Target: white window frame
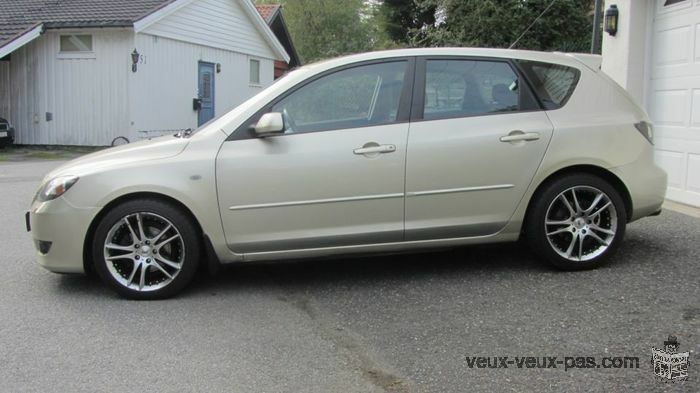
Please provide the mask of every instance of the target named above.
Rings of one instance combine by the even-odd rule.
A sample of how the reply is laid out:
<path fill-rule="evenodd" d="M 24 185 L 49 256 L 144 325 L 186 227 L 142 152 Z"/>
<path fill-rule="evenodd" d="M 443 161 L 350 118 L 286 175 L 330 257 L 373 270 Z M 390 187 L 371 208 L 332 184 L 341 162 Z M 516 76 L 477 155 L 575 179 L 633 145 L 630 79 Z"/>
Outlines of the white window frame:
<path fill-rule="evenodd" d="M 253 87 L 261 87 L 262 85 L 262 62 L 260 59 L 254 58 L 249 58 L 248 64 L 249 66 L 249 85 Z M 257 77 L 258 81 L 256 82 L 252 80 L 252 66 L 253 62 L 257 62 L 258 66 L 258 73 Z"/>
<path fill-rule="evenodd" d="M 666 0 L 656 0 L 657 14 L 662 14 L 669 13 L 680 10 L 692 7 L 698 0 L 686 0 L 673 4 L 666 5 Z"/>
<path fill-rule="evenodd" d="M 81 32 L 62 32 L 57 35 L 58 46 L 58 50 L 57 59 L 96 59 L 95 48 L 95 35 L 91 33 Z M 65 51 L 65 52 L 61 50 L 61 38 L 67 36 L 76 36 L 78 35 L 86 35 L 91 37 L 92 45 L 92 50 L 88 51 Z"/>
<path fill-rule="evenodd" d="M 682 2 L 687 0 L 679 0 L 674 3 L 670 4 L 669 5 L 669 0 L 664 0 L 663 2 L 663 6 L 666 7 L 672 7 L 682 3 L 684 3 Z"/>

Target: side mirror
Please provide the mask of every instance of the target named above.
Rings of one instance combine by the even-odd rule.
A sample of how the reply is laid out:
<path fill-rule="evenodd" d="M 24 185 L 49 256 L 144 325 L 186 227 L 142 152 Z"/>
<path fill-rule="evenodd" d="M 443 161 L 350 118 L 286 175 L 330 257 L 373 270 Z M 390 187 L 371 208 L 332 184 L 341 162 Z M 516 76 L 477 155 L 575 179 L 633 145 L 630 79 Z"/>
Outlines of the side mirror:
<path fill-rule="evenodd" d="M 281 113 L 277 112 L 271 112 L 263 115 L 258 122 L 254 127 L 254 133 L 259 137 L 264 137 L 276 135 L 283 134 L 285 129 L 283 117 Z"/>

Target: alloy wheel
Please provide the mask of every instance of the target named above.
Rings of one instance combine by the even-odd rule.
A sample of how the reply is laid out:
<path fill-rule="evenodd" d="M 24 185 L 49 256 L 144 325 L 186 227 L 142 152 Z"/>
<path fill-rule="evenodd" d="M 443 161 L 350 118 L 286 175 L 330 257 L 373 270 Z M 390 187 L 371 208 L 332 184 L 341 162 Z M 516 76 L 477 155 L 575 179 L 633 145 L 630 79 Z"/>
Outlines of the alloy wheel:
<path fill-rule="evenodd" d="M 593 259 L 602 254 L 611 246 L 617 232 L 618 225 L 616 208 L 609 196 L 600 190 L 590 186 L 576 186 L 567 189 L 559 194 L 550 204 L 545 215 L 545 231 L 549 244 L 557 254 L 570 261 L 587 261 Z"/>
<path fill-rule="evenodd" d="M 179 231 L 169 220 L 157 214 L 146 212 L 137 212 L 124 217 L 112 226 L 106 237 L 103 249 L 107 269 L 114 279 L 121 285 L 127 288 L 141 292 L 155 291 L 165 287 L 172 282 L 182 269 L 185 258 L 185 244 Z"/>

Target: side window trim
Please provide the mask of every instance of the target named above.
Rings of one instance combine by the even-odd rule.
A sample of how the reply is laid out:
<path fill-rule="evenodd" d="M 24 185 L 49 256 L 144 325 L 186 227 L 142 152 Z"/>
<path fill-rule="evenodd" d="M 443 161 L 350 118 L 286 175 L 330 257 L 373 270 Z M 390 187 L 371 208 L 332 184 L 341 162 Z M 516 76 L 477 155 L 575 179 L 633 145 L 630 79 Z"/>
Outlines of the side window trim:
<path fill-rule="evenodd" d="M 530 83 L 513 59 L 507 58 L 490 57 L 468 56 L 453 56 L 447 55 L 443 56 L 421 56 L 416 59 L 414 84 L 413 103 L 411 111 L 411 122 L 425 121 L 424 117 L 425 101 L 426 94 L 427 62 L 431 60 L 479 61 L 507 63 L 515 75 L 521 80 L 526 81 L 525 86 L 520 86 L 521 91 L 524 95 L 523 99 L 526 103 L 527 108 L 516 111 L 504 113 L 500 112 L 475 115 L 469 115 L 450 117 L 449 118 L 464 118 L 482 116 L 488 116 L 542 111 L 543 107 L 532 90 Z M 449 119 L 447 118 L 441 119 L 430 119 L 429 121 Z"/>
<path fill-rule="evenodd" d="M 333 74 L 339 72 L 354 68 L 372 65 L 402 62 L 406 62 L 406 69 L 402 89 L 400 96 L 397 117 L 395 121 L 383 124 L 382 125 L 406 123 L 410 121 L 411 113 L 411 104 L 413 97 L 415 67 L 416 61 L 416 57 L 399 57 L 393 58 L 378 59 L 354 63 L 341 66 L 328 70 L 307 79 L 279 95 L 265 105 L 228 136 L 227 141 L 257 139 L 250 130 L 250 125 L 255 123 L 263 114 L 267 113 L 278 103 L 298 90 L 320 79 Z M 300 133 L 296 134 L 292 133 L 278 136 L 276 137 L 284 137 L 308 134 L 308 133 Z M 332 131 L 332 130 L 313 131 L 309 133 Z"/>
<path fill-rule="evenodd" d="M 533 83 L 528 76 L 523 70 L 521 64 L 515 60 L 511 60 L 511 64 L 513 68 L 517 71 L 518 76 L 524 81 L 527 86 L 527 90 L 530 97 L 536 104 L 540 110 L 545 110 L 545 107 L 540 98 L 535 92 Z"/>

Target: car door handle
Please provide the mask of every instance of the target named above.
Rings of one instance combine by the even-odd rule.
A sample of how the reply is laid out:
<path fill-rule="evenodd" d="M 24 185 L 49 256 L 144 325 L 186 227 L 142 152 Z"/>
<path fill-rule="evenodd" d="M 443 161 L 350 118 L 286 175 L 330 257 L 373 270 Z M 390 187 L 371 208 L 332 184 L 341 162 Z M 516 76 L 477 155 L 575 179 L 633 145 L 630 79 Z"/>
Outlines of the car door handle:
<path fill-rule="evenodd" d="M 353 149 L 353 153 L 357 155 L 377 154 L 386 153 L 391 153 L 396 151 L 396 145 L 373 145 L 367 144 L 361 148 Z"/>
<path fill-rule="evenodd" d="M 531 132 L 527 133 L 520 131 L 516 130 L 511 132 L 506 136 L 501 137 L 500 140 L 502 142 L 509 142 L 528 141 L 532 141 L 540 139 L 540 134 L 536 132 Z"/>

